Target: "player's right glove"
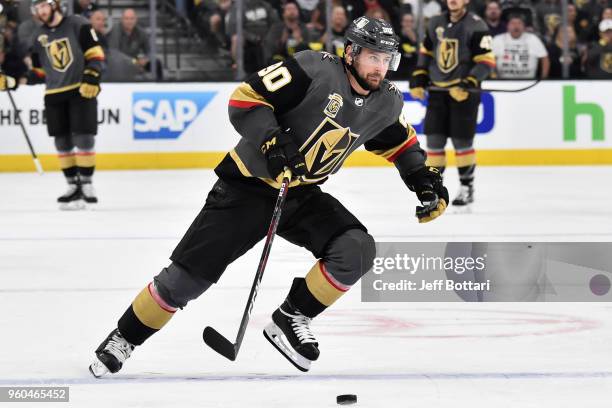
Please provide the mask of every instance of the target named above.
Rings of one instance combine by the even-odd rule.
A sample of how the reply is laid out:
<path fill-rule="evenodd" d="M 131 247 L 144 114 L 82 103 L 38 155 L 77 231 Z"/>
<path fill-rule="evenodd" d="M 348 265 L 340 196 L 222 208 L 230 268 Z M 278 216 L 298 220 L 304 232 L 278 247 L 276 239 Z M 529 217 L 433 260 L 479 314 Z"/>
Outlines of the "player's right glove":
<path fill-rule="evenodd" d="M 423 69 L 415 69 L 412 74 L 409 85 L 412 98 L 420 100 L 425 100 L 425 90 L 429 83 L 429 78 L 427 70 Z"/>
<path fill-rule="evenodd" d="M 405 177 L 404 180 L 410 190 L 414 191 L 422 205 L 416 207 L 416 215 L 420 223 L 425 223 L 431 221 L 444 213 L 449 201 L 449 197 L 448 190 L 443 186 L 442 179 L 438 170 L 434 167 L 424 167 Z"/>
<path fill-rule="evenodd" d="M 80 94 L 83 98 L 90 99 L 95 98 L 99 94 L 100 90 L 100 73 L 94 70 L 90 69 L 86 69 L 83 74 L 82 79 L 82 83 L 79 89 Z"/>
<path fill-rule="evenodd" d="M 16 89 L 17 85 L 15 78 L 12 77 L 4 74 L 0 73 L 0 91 L 12 90 Z"/>
<path fill-rule="evenodd" d="M 297 146 L 293 141 L 289 133 L 280 131 L 276 134 L 265 141 L 261 146 L 261 150 L 267 160 L 267 168 L 271 177 L 275 179 L 284 172 L 284 168 L 287 167 L 291 170 L 293 176 L 297 178 L 306 174 L 306 165 L 304 157 Z"/>

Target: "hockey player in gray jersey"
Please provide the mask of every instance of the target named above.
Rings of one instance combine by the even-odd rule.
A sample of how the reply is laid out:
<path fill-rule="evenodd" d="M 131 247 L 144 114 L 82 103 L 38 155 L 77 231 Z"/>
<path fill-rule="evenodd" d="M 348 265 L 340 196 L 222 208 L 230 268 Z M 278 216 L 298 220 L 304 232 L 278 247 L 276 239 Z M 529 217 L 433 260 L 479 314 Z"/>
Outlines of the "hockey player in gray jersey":
<path fill-rule="evenodd" d="M 264 332 L 266 338 L 298 369 L 307 371 L 319 355 L 318 343 L 310 328 L 311 320 L 328 308 L 370 269 L 375 255 L 374 240 L 362 223 L 331 195 L 321 191 L 319 185 L 338 170 L 348 155 L 360 145 L 394 163 L 406 185 L 415 192 L 422 205 L 416 209 L 419 222 L 431 221 L 443 213 L 449 199 L 437 170 L 425 166 L 425 153 L 419 146 L 415 133 L 402 116 L 403 98 L 398 89 L 384 78 L 389 69 L 395 69 L 399 62 L 398 41 L 389 23 L 362 17 L 353 22 L 347 32 L 344 59 L 325 53 L 305 51 L 252 75 L 234 91 L 229 102 L 230 121 L 241 136 L 239 143 L 223 160 L 215 170 L 219 178 L 209 194 L 204 206 L 171 256 L 172 263 L 161 271 L 137 296 L 118 321 L 118 325 L 96 350 L 96 358 L 90 369 L 95 377 L 119 370 L 134 348 L 163 327 L 177 310 L 199 296 L 216 283 L 230 263 L 245 253 L 265 236 L 283 169 L 288 166 L 295 177 L 291 183 L 277 232 L 281 237 L 312 252 L 318 260 L 304 276 L 295 278 L 284 303 L 272 314 L 272 320 Z"/>
<path fill-rule="evenodd" d="M 44 98 L 47 127 L 49 136 L 53 137 L 61 168 L 68 183 L 68 191 L 57 199 L 61 209 L 83 209 L 83 202 L 94 205 L 98 201 L 92 185 L 92 179 L 95 167 L 95 136 L 97 132 L 97 96 L 100 91 L 100 78 L 104 68 L 104 54 L 94 30 L 82 16 L 64 16 L 61 12 L 58 0 L 32 0 L 32 11 L 43 23 L 34 34 L 35 41 L 31 53 L 33 69 L 28 73 L 27 80 L 29 84 L 46 83 L 46 89 Z M 0 75 L 0 90 L 3 82 Z"/>
<path fill-rule="evenodd" d="M 416 68 L 413 72 L 410 84 L 411 95 L 417 99 L 425 99 L 425 91 L 429 84 L 439 87 L 448 88 L 448 91 L 429 91 L 428 104 L 424 127 L 427 138 L 428 164 L 437 168 L 443 173 L 446 166 L 445 146 L 448 138 L 452 139 L 461 186 L 459 193 L 451 204 L 465 210 L 474 201 L 474 175 L 476 163 L 476 157 L 473 143 L 475 134 L 480 95 L 476 90 L 483 80 L 487 78 L 495 65 L 495 58 L 491 51 L 492 41 L 487 25 L 481 18 L 467 10 L 468 0 L 447 0 L 448 11 L 431 19 L 428 24 Z"/>

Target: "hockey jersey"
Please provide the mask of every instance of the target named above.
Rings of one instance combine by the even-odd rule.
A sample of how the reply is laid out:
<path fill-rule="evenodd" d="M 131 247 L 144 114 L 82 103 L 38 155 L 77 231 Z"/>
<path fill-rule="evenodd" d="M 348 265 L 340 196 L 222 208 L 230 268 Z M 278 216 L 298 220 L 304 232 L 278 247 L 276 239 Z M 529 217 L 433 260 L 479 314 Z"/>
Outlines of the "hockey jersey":
<path fill-rule="evenodd" d="M 338 170 L 349 155 L 362 145 L 368 150 L 394 163 L 404 176 L 424 166 L 425 154 L 420 147 L 414 130 L 402 116 L 403 95 L 394 84 L 386 80 L 382 82 L 380 89 L 365 96 L 355 93 L 351 88 L 343 62 L 340 58 L 328 53 L 308 50 L 297 53 L 294 57 L 266 68 L 252 75 L 233 92 L 229 102 L 229 115 L 231 123 L 241 136 L 241 140 L 229 154 L 243 177 L 256 177 L 275 187 L 280 185 L 279 180 L 273 180 L 268 172 L 266 159 L 260 147 L 270 136 L 291 137 L 305 158 L 307 169 L 306 175 L 295 181 L 290 185 L 321 183 Z M 217 168 L 217 173 L 223 177 L 224 168 Z"/>
<path fill-rule="evenodd" d="M 104 52 L 92 27 L 82 16 L 65 16 L 57 27 L 39 26 L 33 38 L 35 39 L 32 51 L 33 75 L 29 82 L 46 82 L 46 95 L 57 94 L 75 89 L 80 86 L 83 73 L 88 70 L 95 75 L 100 75 L 104 68 Z"/>
<path fill-rule="evenodd" d="M 464 78 L 471 76 L 481 82 L 488 77 L 495 65 L 495 57 L 492 51 L 492 38 L 489 33 L 488 27 L 482 19 L 472 12 L 468 12 L 457 22 L 451 22 L 448 11 L 432 18 L 429 22 L 419 53 L 419 59 L 415 73 L 420 69 L 427 71 L 430 78 L 434 85 L 445 87 L 457 84 Z"/>

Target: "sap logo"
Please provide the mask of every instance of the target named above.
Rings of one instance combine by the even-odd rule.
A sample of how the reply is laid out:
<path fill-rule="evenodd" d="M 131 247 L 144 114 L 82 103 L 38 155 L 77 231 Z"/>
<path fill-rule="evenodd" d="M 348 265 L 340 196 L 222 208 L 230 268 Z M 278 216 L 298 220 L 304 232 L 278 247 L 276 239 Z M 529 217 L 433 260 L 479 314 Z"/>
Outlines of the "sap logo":
<path fill-rule="evenodd" d="M 404 104 L 404 109 L 403 111 L 405 116 L 418 134 L 424 134 L 424 123 L 427 101 L 420 101 L 412 98 L 408 92 L 403 92 Z M 478 116 L 476 133 L 479 134 L 489 133 L 493 129 L 495 122 L 495 105 L 493 96 L 489 93 L 483 91 L 481 94 L 481 102 Z"/>
<path fill-rule="evenodd" d="M 215 96 L 217 92 L 133 92 L 133 134 L 135 139 L 177 139 L 190 125 Z"/>

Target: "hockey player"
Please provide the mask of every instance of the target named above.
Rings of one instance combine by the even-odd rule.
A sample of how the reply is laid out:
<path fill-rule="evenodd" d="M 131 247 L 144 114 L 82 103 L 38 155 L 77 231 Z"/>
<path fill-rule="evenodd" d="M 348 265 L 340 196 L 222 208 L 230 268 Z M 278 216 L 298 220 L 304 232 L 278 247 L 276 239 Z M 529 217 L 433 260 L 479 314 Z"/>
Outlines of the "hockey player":
<path fill-rule="evenodd" d="M 360 145 L 394 163 L 406 185 L 415 192 L 422 205 L 416 209 L 419 222 L 428 222 L 443 214 L 448 201 L 448 194 L 437 170 L 425 166 L 425 153 L 419 146 L 415 133 L 402 116 L 403 98 L 398 89 L 384 78 L 389 69 L 396 69 L 398 64 L 398 40 L 388 22 L 360 17 L 347 30 L 344 58 L 308 50 L 253 74 L 234 91 L 229 102 L 230 121 L 242 138 L 215 169 L 219 178 L 209 194 L 203 208 L 171 256 L 172 263 L 161 271 L 137 296 L 118 321 L 118 325 L 99 346 L 90 370 L 95 377 L 118 371 L 134 349 L 166 324 L 177 310 L 199 296 L 216 283 L 230 263 L 245 253 L 266 235 L 284 167 L 288 167 L 296 177 L 292 180 L 278 229 L 278 235 L 312 252 L 318 260 L 304 278 L 295 278 L 286 299 L 272 315 L 272 321 L 264 330 L 265 337 L 298 369 L 307 371 L 319 355 L 318 343 L 310 328 L 310 322 L 338 299 L 370 269 L 375 253 L 374 240 L 360 221 L 332 196 L 321 191 L 319 185 L 339 169 L 346 157 Z"/>
<path fill-rule="evenodd" d="M 479 92 L 468 92 L 480 87 L 481 82 L 488 77 L 495 65 L 495 58 L 492 52 L 492 40 L 485 22 L 475 14 L 467 11 L 468 0 L 447 0 L 448 11 L 430 20 L 422 43 L 418 62 L 410 80 L 410 92 L 413 98 L 424 100 L 427 86 L 431 84 L 449 89 L 449 91 L 429 91 L 428 105 L 424 125 L 424 131 L 427 137 L 428 165 L 434 166 L 443 174 L 446 164 L 445 147 L 448 137 L 453 141 L 460 182 L 460 191 L 451 204 L 466 209 L 474 200 L 474 175 L 476 160 L 473 144 L 475 133 L 480 96 Z"/>
<path fill-rule="evenodd" d="M 83 201 L 88 204 L 94 204 L 98 202 L 92 183 L 95 166 L 94 137 L 97 133 L 97 103 L 96 98 L 100 91 L 100 80 L 104 65 L 105 56 L 96 34 L 89 23 L 82 16 L 63 16 L 57 0 L 32 0 L 32 11 L 43 23 L 34 36 L 35 40 L 31 55 L 33 67 L 27 78 L 29 84 L 45 82 L 46 88 L 44 100 L 48 133 L 54 140 L 61 168 L 68 183 L 68 191 L 57 199 L 61 209 L 83 209 Z"/>

